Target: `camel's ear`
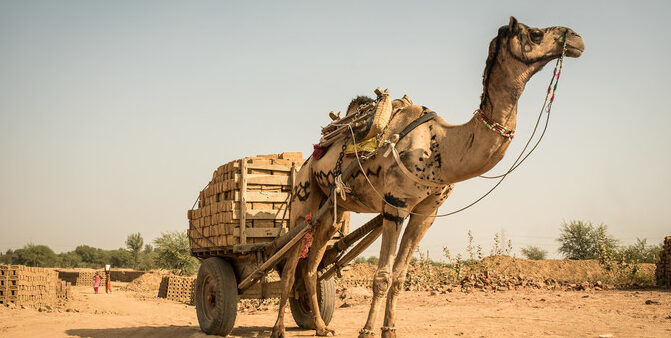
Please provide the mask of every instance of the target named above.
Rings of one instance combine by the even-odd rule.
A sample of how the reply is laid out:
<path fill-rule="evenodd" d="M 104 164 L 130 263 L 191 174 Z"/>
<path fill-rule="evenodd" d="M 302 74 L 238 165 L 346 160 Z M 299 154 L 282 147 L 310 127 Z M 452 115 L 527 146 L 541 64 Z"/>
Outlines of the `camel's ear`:
<path fill-rule="evenodd" d="M 510 32 L 515 32 L 517 29 L 518 22 L 516 18 L 512 16 L 510 16 L 510 18 L 508 28 Z"/>

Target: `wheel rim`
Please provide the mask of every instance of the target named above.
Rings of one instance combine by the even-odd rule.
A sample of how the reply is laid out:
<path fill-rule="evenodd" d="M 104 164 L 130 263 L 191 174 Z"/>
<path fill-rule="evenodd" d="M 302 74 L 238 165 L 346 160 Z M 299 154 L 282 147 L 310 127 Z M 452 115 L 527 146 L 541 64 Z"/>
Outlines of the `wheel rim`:
<path fill-rule="evenodd" d="M 214 279 L 209 274 L 204 278 L 201 298 L 203 301 L 203 312 L 208 320 L 212 320 L 214 318 L 214 314 L 216 306 L 216 285 Z"/>

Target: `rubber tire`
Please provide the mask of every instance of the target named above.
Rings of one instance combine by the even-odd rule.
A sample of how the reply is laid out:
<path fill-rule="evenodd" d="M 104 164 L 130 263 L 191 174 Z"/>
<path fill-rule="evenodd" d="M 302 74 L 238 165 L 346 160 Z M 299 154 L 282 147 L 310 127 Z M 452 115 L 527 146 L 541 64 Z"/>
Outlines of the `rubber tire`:
<path fill-rule="evenodd" d="M 231 332 L 234 326 L 237 314 L 238 292 L 236 276 L 230 263 L 222 258 L 216 257 L 212 257 L 203 261 L 200 268 L 197 276 L 194 294 L 194 298 L 197 316 L 201 330 L 207 334 L 225 336 Z M 206 282 L 210 287 L 210 291 L 214 296 L 214 300 L 207 304 L 208 300 L 204 294 L 207 289 Z"/>
<path fill-rule="evenodd" d="M 317 297 L 321 316 L 326 325 L 328 325 L 332 319 L 335 308 L 336 298 L 336 287 L 334 278 L 333 277 L 326 280 L 321 280 L 317 285 Z M 306 329 L 315 329 L 312 313 L 311 309 L 310 309 L 304 284 L 302 284 L 301 290 L 299 290 L 300 299 L 290 297 L 289 300 L 291 310 L 294 320 L 299 327 Z"/>

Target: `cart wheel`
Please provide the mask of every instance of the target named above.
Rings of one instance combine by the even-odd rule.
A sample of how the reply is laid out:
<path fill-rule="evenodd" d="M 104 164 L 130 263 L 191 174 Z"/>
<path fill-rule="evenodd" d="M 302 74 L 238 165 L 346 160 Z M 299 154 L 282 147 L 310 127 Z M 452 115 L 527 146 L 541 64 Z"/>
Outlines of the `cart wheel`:
<path fill-rule="evenodd" d="M 197 276 L 194 294 L 197 316 L 201 330 L 208 334 L 224 336 L 228 335 L 232 330 L 236 319 L 238 288 L 235 273 L 230 263 L 223 259 L 218 257 L 212 257 L 203 261 L 200 268 Z"/>
<path fill-rule="evenodd" d="M 319 281 L 317 285 L 317 297 L 321 316 L 326 325 L 330 323 L 335 309 L 336 289 L 335 282 L 333 278 Z M 305 329 L 315 329 L 313 318 L 304 284 L 302 282 L 298 294 L 300 298 L 289 298 L 292 315 L 298 326 Z"/>

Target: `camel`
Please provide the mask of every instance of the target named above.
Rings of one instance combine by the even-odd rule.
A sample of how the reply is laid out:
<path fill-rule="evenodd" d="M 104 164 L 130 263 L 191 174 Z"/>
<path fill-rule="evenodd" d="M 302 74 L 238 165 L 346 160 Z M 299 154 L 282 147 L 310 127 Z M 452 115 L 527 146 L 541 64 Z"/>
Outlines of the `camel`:
<path fill-rule="evenodd" d="M 373 297 L 366 323 L 359 333 L 359 338 L 374 338 L 378 308 L 386 296 L 386 306 L 381 336 L 387 338 L 396 337 L 396 301 L 405 281 L 408 264 L 421 239 L 432 224 L 438 209 L 452 191 L 455 183 L 479 176 L 494 167 L 503 157 L 512 140 L 516 126 L 517 102 L 530 78 L 550 61 L 561 57 L 565 42 L 565 56 L 578 58 L 584 50 L 583 38 L 567 27 L 533 28 L 520 23 L 512 16 L 508 25 L 500 27 L 496 37 L 491 41 L 483 77 L 483 92 L 479 108 L 470 121 L 460 125 L 450 125 L 438 116 L 419 125 L 401 139 L 393 137 L 421 116 L 434 113 L 428 108 L 412 104 L 407 97 L 393 102 L 395 109 L 400 109 L 381 136 L 383 140 L 394 140 L 398 156 L 383 156 L 384 149 L 363 163 L 363 168 L 341 179 L 350 189 L 345 198 L 337 197 L 337 218 L 341 218 L 343 211 L 383 214 L 381 247 L 378 266 L 373 279 Z M 346 139 L 333 144 L 321 159 L 310 158 L 297 175 L 297 185 L 291 210 L 291 220 L 299 220 L 317 210 L 331 193 L 340 170 L 337 165 Z M 312 220 L 314 228 L 313 240 L 306 263 L 300 274 L 309 297 L 317 336 L 325 336 L 336 333 L 326 326 L 320 315 L 316 291 L 318 269 L 329 239 L 335 234 L 342 222 L 334 222 L 333 209 L 329 210 L 320 219 Z M 279 312 L 271 337 L 284 337 L 284 314 L 289 294 L 292 288 L 301 246 L 297 245 L 289 251 L 282 268 L 283 291 L 280 299 Z M 364 98 L 356 98 L 350 106 L 350 110 L 369 101 Z M 410 216 L 397 251 L 397 246 L 404 220 Z M 341 163 L 342 169 L 356 159 L 343 158 Z"/>

